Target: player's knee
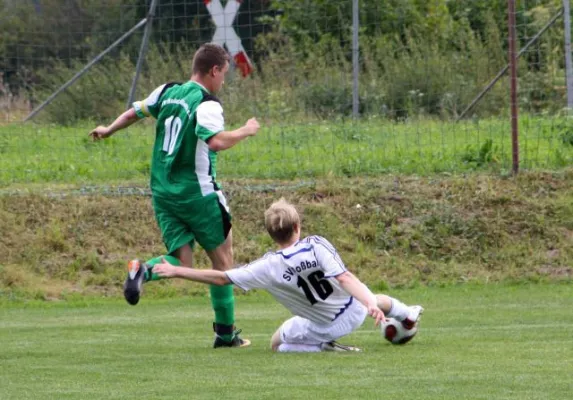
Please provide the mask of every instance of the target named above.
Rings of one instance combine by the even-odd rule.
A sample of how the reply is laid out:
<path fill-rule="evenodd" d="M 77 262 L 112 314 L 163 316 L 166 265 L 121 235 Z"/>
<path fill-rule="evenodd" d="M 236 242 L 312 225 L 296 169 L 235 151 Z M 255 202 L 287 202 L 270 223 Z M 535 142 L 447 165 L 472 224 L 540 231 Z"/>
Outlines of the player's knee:
<path fill-rule="evenodd" d="M 220 271 L 225 271 L 229 270 L 234 267 L 233 266 L 232 260 L 229 258 L 223 258 L 218 262 L 213 264 L 213 268 Z"/>
<path fill-rule="evenodd" d="M 234 264 L 233 259 L 233 251 L 231 247 L 226 253 L 224 259 L 225 259 L 224 263 L 227 270 L 228 269 L 232 268 Z"/>
<path fill-rule="evenodd" d="M 392 306 L 392 302 L 390 297 L 386 295 L 382 294 L 377 294 L 376 297 L 378 307 L 384 311 L 386 313 L 390 311 Z"/>
<path fill-rule="evenodd" d="M 221 256 L 219 260 L 219 265 L 218 269 L 223 270 L 223 271 L 231 269 L 233 266 L 233 260 L 232 249 L 221 254 Z"/>
<path fill-rule="evenodd" d="M 232 248 L 221 246 L 213 251 L 208 253 L 210 258 L 212 262 L 213 269 L 221 271 L 225 271 L 231 269 L 233 266 Z"/>
<path fill-rule="evenodd" d="M 273 352 L 277 352 L 279 351 L 279 347 L 281 343 L 276 343 L 271 340 L 270 345 L 270 347 Z"/>
<path fill-rule="evenodd" d="M 174 255 L 180 262 L 182 266 L 187 266 L 185 267 L 193 268 L 193 250 L 188 244 L 183 246 L 175 251 Z"/>
<path fill-rule="evenodd" d="M 277 330 L 273 335 L 271 338 L 270 343 L 270 347 L 272 351 L 277 352 L 282 342 L 281 343 L 280 334 L 280 330 Z"/>

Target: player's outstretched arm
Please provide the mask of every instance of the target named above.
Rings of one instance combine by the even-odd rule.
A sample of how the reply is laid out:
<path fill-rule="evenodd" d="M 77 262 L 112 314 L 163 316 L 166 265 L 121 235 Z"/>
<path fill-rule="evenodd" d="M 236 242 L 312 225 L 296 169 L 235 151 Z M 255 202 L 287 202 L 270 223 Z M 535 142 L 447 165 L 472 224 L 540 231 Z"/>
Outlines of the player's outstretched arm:
<path fill-rule="evenodd" d="M 139 120 L 134 108 L 130 108 L 130 109 L 118 116 L 114 122 L 108 126 L 99 126 L 90 132 L 89 134 L 93 139 L 95 141 L 100 140 L 106 138 L 110 136 L 119 130 L 126 128 L 134 123 Z"/>
<path fill-rule="evenodd" d="M 213 151 L 219 151 L 229 149 L 245 138 L 256 135 L 257 131 L 259 130 L 260 126 L 256 118 L 250 118 L 244 126 L 233 131 L 222 131 L 211 137 L 208 141 L 209 148 Z"/>
<path fill-rule="evenodd" d="M 376 296 L 357 278 L 350 272 L 347 271 L 335 277 L 336 278 L 344 290 L 363 304 L 368 309 L 368 313 L 375 321 L 376 326 L 377 326 L 386 319 L 384 313 L 378 306 Z"/>
<path fill-rule="evenodd" d="M 223 271 L 211 270 L 200 270 L 184 267 L 178 267 L 174 266 L 164 259 L 162 263 L 156 264 L 153 268 L 153 272 L 164 278 L 180 278 L 207 284 L 212 284 L 222 286 L 232 283 Z"/>

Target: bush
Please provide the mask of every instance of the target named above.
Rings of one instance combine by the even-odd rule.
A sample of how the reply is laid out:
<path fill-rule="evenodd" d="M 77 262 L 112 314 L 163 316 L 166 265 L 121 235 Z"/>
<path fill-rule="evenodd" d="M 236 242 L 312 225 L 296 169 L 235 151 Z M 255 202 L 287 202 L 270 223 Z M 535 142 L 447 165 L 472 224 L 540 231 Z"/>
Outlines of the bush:
<path fill-rule="evenodd" d="M 468 145 L 464 153 L 462 154 L 461 158 L 463 162 L 471 165 L 475 168 L 479 168 L 497 163 L 499 163 L 500 160 L 498 147 L 493 145 L 493 139 L 487 139 L 481 146 L 477 148 L 473 146 Z"/>
<path fill-rule="evenodd" d="M 439 26 L 439 35 L 434 37 L 419 29 L 399 33 L 370 32 L 361 36 L 360 49 L 361 64 L 360 79 L 360 112 L 366 116 L 383 116 L 397 120 L 435 115 L 440 118 L 456 118 L 489 81 L 505 64 L 505 51 L 501 44 L 504 39 L 493 16 L 486 13 L 478 35 L 467 18 L 437 22 L 433 29 Z M 221 96 L 225 107 L 225 118 L 229 125 L 240 123 L 253 114 L 273 121 L 319 119 L 352 115 L 352 51 L 348 42 L 330 33 L 317 36 L 307 30 L 294 30 L 279 18 L 264 21 L 273 27 L 270 32 L 256 36 L 256 51 L 260 56 L 256 63 L 256 71 L 247 79 L 230 76 Z M 111 119 L 124 108 L 135 69 L 133 59 L 126 53 L 96 66 L 48 107 L 41 117 L 51 122 L 66 124 L 88 118 Z M 137 94 L 140 99 L 160 84 L 170 81 L 184 81 L 188 79 L 194 47 L 173 44 L 169 47 L 150 46 L 145 69 L 140 78 Z M 528 89 L 520 100 L 534 112 L 555 108 L 562 100 L 552 87 L 554 69 L 530 71 L 523 86 Z M 41 72 L 40 77 L 47 84 L 33 94 L 36 99 L 43 99 L 81 68 L 81 63 L 75 62 L 68 68 L 63 62 Z M 507 108 L 507 85 L 503 81 L 498 83 L 472 111 L 473 116 L 501 115 Z"/>
<path fill-rule="evenodd" d="M 80 120 L 93 119 L 109 119 L 114 117 L 125 108 L 129 92 L 135 71 L 135 65 L 127 54 L 121 54 L 116 58 L 104 61 L 96 65 L 48 106 L 40 118 L 56 124 L 68 125 Z M 148 53 L 147 64 L 140 77 L 137 93 L 138 98 L 146 97 L 154 88 L 163 83 L 171 81 L 184 81 L 189 79 L 189 72 L 183 71 L 183 65 L 189 65 L 188 70 L 190 70 L 190 62 L 193 52 L 183 47 L 173 52 L 158 46 L 151 46 Z M 53 67 L 40 71 L 39 76 L 47 84 L 37 88 L 33 95 L 36 99 L 44 99 L 83 67 L 82 63 L 75 61 L 70 68 L 60 62 Z"/>

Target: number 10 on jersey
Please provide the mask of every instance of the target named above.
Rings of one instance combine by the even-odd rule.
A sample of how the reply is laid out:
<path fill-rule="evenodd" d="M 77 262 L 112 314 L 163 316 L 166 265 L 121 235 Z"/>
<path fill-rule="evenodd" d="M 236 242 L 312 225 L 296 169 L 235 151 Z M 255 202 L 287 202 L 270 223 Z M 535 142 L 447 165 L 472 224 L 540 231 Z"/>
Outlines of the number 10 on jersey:
<path fill-rule="evenodd" d="M 165 125 L 164 138 L 162 150 L 166 152 L 169 156 L 173 153 L 177 139 L 182 128 L 182 121 L 179 117 L 175 117 L 171 116 L 165 120 Z"/>

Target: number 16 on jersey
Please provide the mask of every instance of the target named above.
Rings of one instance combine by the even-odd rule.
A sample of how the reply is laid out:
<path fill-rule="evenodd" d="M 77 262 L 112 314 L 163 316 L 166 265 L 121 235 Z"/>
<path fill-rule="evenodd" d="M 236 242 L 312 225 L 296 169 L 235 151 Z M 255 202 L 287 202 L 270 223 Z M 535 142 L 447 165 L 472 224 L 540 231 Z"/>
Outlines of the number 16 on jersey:
<path fill-rule="evenodd" d="M 309 301 L 311 305 L 313 305 L 318 302 L 312 291 L 310 285 L 312 287 L 321 300 L 325 300 L 333 293 L 333 289 L 331 285 L 326 278 L 324 280 L 324 272 L 320 271 L 316 271 L 308 275 L 308 282 L 304 279 L 299 276 L 297 280 L 297 286 L 302 289 L 306 297 Z"/>

